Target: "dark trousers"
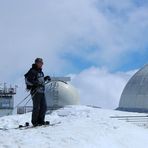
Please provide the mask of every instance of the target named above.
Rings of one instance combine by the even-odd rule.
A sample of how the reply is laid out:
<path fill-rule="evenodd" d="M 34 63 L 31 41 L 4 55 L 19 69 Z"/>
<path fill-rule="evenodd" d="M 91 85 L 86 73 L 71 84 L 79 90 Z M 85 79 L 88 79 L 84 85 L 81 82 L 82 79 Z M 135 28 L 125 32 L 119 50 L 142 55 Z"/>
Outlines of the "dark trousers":
<path fill-rule="evenodd" d="M 42 124 L 44 122 L 45 118 L 46 110 L 47 110 L 47 106 L 46 102 L 45 95 L 44 93 L 37 93 L 39 92 L 35 93 L 35 95 L 32 95 L 33 106 L 32 117 L 32 123 L 33 125 Z"/>

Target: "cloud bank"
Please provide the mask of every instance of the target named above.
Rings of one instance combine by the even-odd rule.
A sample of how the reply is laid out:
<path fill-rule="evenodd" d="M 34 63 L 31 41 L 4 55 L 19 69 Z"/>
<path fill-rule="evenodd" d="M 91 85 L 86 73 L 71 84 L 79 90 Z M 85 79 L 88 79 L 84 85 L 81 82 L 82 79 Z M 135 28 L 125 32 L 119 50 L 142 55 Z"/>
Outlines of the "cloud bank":
<path fill-rule="evenodd" d="M 121 94 L 124 88 L 128 81 L 137 71 L 138 70 L 134 70 L 126 72 L 115 72 L 111 73 L 107 68 L 103 67 L 102 68 L 96 67 L 93 67 L 86 69 L 77 74 L 70 74 L 66 75 L 72 77 L 72 81 L 70 82 L 78 91 L 80 95 L 80 101 L 82 105 L 92 105 L 104 108 L 110 109 L 114 109 L 118 107 L 119 102 Z M 15 97 L 15 105 L 28 95 L 28 93 L 25 89 L 24 79 L 22 78 L 21 78 L 15 83 L 19 84 L 19 87 L 17 91 L 17 95 Z M 31 99 L 30 102 L 26 105 L 31 105 Z M 24 105 L 26 101 L 25 100 L 24 104 L 20 104 L 23 105 Z M 28 100 L 30 98 L 26 99 Z"/>
<path fill-rule="evenodd" d="M 119 102 L 121 94 L 125 86 L 128 81 L 133 75 L 137 70 L 135 70 L 127 72 L 122 72 L 110 73 L 106 68 L 102 68 L 92 67 L 83 71 L 77 75 L 70 75 L 72 78 L 72 83 L 79 91 L 81 100 L 81 104 L 98 106 L 104 108 L 114 109 L 118 107 Z"/>

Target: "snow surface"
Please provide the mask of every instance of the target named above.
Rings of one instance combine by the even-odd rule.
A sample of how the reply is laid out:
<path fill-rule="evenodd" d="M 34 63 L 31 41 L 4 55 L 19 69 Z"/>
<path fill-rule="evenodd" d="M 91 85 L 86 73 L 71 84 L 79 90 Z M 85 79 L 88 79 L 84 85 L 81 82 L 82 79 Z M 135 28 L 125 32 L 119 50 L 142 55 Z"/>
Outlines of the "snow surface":
<path fill-rule="evenodd" d="M 31 114 L 19 115 L 8 116 L 0 118 L 0 128 L 8 128 L 11 130 L 4 131 L 0 131 L 0 148 L 141 148 L 139 147 L 146 148 L 148 145 L 148 128 L 140 127 L 136 125 L 115 119 L 111 119 L 110 116 L 117 115 L 139 115 L 139 114 L 115 111 L 89 107 L 85 106 L 69 106 L 55 111 L 50 114 L 46 116 L 46 120 L 50 120 L 52 124 L 61 121 L 62 123 L 53 127 L 39 127 L 25 130 L 15 129 L 11 129 L 12 128 L 16 127 L 20 124 L 22 124 L 27 121 L 29 122 Z"/>

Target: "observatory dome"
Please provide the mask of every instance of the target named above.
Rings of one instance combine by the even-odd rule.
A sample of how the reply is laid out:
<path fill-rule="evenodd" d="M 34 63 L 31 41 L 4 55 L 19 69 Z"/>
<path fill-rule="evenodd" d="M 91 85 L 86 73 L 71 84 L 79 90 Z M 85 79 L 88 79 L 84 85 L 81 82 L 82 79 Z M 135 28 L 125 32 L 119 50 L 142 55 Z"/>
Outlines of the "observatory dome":
<path fill-rule="evenodd" d="M 47 99 L 47 104 L 48 108 L 52 108 L 56 107 L 54 108 L 62 107 L 68 105 L 78 105 L 80 104 L 80 100 L 78 92 L 73 86 L 66 82 L 58 81 L 54 81 L 46 85 L 45 91 L 46 101 Z"/>
<path fill-rule="evenodd" d="M 148 112 L 148 65 L 146 65 L 136 73 L 129 81 L 125 87 L 121 96 L 118 110 L 130 111 L 141 112 Z"/>

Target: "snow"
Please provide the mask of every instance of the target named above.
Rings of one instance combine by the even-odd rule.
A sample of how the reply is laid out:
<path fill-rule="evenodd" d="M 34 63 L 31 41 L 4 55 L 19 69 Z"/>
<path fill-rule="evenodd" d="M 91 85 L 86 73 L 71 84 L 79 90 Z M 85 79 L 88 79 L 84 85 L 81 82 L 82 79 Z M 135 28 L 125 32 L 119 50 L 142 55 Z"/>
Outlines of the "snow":
<path fill-rule="evenodd" d="M 140 127 L 134 124 L 119 120 L 110 118 L 110 116 L 119 115 L 142 115 L 137 113 L 131 113 L 95 108 L 84 106 L 70 106 L 57 110 L 46 116 L 46 120 L 48 120 L 52 123 L 56 123 L 60 121 L 61 124 L 51 127 L 41 127 L 33 128 L 25 130 L 15 129 L 10 129 L 16 127 L 20 124 L 22 124 L 27 121 L 30 122 L 31 115 L 30 113 L 23 115 L 17 115 L 2 117 L 0 119 L 0 128 L 10 128 L 6 131 L 0 131 L 0 148 L 60 148 L 132 148 L 147 147 L 148 143 L 147 136 L 148 138 L 148 130 L 145 125 L 145 127 Z"/>

